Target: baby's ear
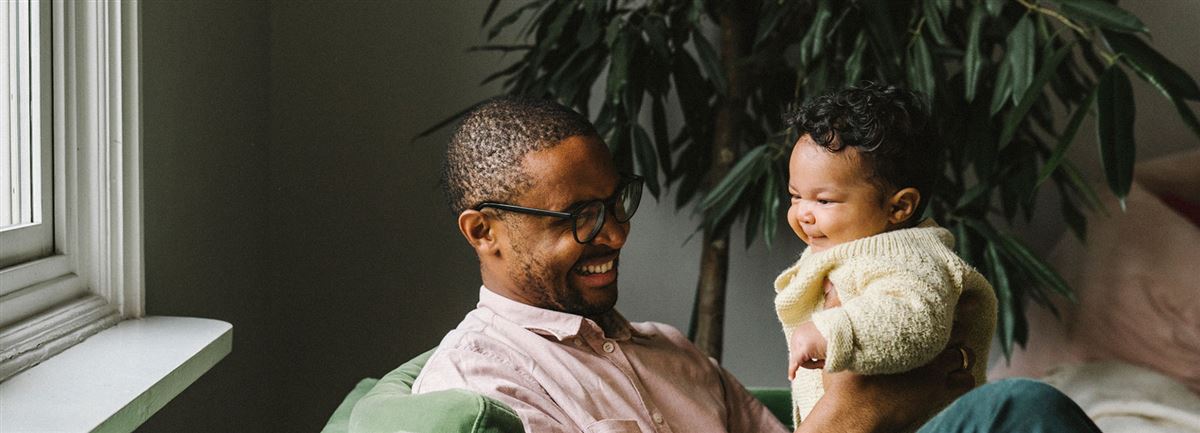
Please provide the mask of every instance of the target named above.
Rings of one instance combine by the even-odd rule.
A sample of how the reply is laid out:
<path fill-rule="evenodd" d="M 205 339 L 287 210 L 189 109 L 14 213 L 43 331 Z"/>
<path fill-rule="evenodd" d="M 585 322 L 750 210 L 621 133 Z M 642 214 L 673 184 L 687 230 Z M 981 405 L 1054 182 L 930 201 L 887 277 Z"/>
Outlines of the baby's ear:
<path fill-rule="evenodd" d="M 913 217 L 921 199 L 920 191 L 912 187 L 908 187 L 899 190 L 892 195 L 888 200 L 889 212 L 889 223 L 893 225 L 902 225 Z"/>

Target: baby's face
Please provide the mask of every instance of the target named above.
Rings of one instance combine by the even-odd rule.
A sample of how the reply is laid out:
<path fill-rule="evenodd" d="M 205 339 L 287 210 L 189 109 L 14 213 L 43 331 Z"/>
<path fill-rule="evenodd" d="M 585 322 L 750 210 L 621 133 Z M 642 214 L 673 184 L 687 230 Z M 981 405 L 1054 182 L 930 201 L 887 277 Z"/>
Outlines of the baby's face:
<path fill-rule="evenodd" d="M 789 224 L 798 237 L 816 251 L 821 251 L 838 244 L 882 233 L 890 228 L 889 212 L 890 206 L 886 197 L 869 180 L 857 149 L 847 148 L 835 153 L 818 145 L 806 134 L 797 141 L 790 158 L 788 188 L 791 196 L 787 219 Z"/>

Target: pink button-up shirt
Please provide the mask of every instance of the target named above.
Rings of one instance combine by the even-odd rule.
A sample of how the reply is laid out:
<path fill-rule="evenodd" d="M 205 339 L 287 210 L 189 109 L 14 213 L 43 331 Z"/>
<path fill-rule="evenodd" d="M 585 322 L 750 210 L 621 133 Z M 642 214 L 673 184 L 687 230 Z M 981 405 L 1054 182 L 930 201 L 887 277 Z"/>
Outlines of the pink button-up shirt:
<path fill-rule="evenodd" d="M 528 432 L 785 432 L 783 425 L 732 376 L 694 346 L 676 328 L 654 322 L 630 323 L 614 310 L 598 323 L 581 316 L 543 309 L 519 303 L 481 287 L 479 305 L 446 336 L 413 385 L 414 394 L 453 388 L 473 390 L 503 402 L 515 410 Z"/>

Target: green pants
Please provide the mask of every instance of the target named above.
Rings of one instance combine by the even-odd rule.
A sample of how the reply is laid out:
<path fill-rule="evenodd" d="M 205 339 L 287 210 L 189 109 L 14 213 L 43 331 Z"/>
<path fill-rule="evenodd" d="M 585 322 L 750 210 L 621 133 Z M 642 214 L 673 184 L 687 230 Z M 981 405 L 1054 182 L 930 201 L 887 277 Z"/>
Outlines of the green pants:
<path fill-rule="evenodd" d="M 1078 432 L 1101 433 L 1098 428 L 1077 404 L 1053 387 L 1037 381 L 1022 379 L 1009 379 L 984 385 L 962 396 L 923 426 L 917 433 L 1012 433 L 1023 432 L 1034 433 L 1045 432 L 1068 433 Z"/>

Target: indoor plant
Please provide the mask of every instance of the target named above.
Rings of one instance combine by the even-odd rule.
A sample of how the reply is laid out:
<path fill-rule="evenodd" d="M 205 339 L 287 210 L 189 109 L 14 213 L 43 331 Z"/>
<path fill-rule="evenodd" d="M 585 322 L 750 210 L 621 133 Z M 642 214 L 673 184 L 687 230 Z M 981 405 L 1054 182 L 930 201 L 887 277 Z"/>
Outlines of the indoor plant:
<path fill-rule="evenodd" d="M 492 0 L 482 22 L 492 43 L 476 49 L 518 53 L 521 58 L 484 81 L 501 79 L 507 93 L 557 99 L 590 115 L 623 170 L 642 173 L 656 198 L 664 187 L 674 187 L 676 207 L 692 206 L 702 214 L 702 262 L 689 336 L 710 355 L 720 358 L 730 228 L 739 218 L 745 222 L 747 243 L 760 235 L 769 244 L 785 207 L 785 163 L 796 134 L 783 128 L 782 113 L 796 101 L 863 80 L 897 84 L 928 95 L 938 127 L 948 143 L 942 156 L 948 168 L 943 188 L 928 212 L 958 237 L 958 253 L 988 275 L 1000 301 L 999 337 L 1006 354 L 1027 335 L 1022 308 L 1027 297 L 1050 308 L 1049 296 L 1074 296 L 1059 275 L 1004 228 L 1018 217 L 1030 219 L 1039 187 L 1056 188 L 1063 217 L 1076 236 L 1083 236 L 1086 219 L 1081 209 L 1099 209 L 1099 200 L 1071 162 L 1063 158 L 1085 116 L 1095 114 L 1107 186 L 1122 200 L 1130 189 L 1136 144 L 1133 135 L 1134 104 L 1129 72 L 1154 85 L 1199 137 L 1200 125 L 1184 101 L 1200 99 L 1195 80 L 1144 42 L 1148 30 L 1137 17 L 1106 0 L 762 0 L 530 1 L 497 18 L 498 0 Z M 597 80 L 604 88 L 599 111 L 587 113 Z M 683 125 L 668 126 L 668 110 L 682 113 Z M 512 43 L 499 41 L 515 33 Z"/>

